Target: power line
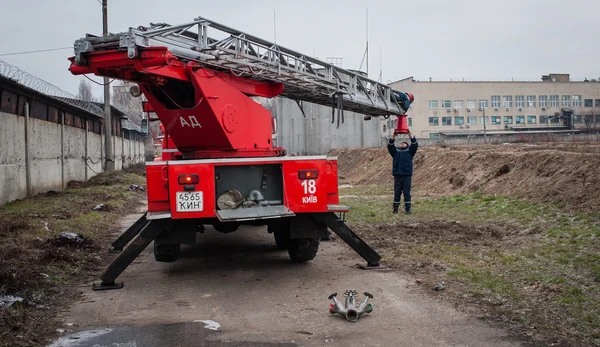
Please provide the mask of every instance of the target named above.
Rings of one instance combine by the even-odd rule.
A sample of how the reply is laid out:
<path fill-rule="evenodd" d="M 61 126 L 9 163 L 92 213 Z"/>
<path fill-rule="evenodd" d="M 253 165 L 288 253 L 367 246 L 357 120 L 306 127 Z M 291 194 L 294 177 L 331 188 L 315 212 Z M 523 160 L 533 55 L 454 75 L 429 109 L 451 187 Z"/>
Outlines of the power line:
<path fill-rule="evenodd" d="M 74 47 L 70 46 L 72 47 L 65 47 L 48 49 L 40 50 L 29 51 L 17 52 L 8 53 L 0 54 L 0 58 L 2 56 L 7 56 L 20 55 L 27 54 L 45 52 L 62 50 L 71 49 Z"/>

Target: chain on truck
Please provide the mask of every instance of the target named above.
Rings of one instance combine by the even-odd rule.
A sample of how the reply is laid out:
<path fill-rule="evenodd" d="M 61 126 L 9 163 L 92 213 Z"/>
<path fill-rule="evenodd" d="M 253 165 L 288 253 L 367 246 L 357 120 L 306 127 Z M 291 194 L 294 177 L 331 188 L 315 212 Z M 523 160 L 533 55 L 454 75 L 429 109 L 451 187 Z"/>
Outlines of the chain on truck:
<path fill-rule="evenodd" d="M 161 161 L 146 162 L 148 211 L 113 243 L 113 248 L 121 252 L 100 276 L 101 281 L 94 289 L 110 289 L 123 287 L 116 279 L 152 241 L 156 261 L 176 261 L 181 244 L 195 244 L 197 233 L 207 225 L 222 233 L 234 232 L 241 224 L 266 225 L 280 249 L 287 249 L 291 260 L 299 262 L 313 260 L 318 250 L 320 240 L 329 236 L 329 228 L 365 259 L 370 267 L 379 267 L 380 256 L 344 224 L 343 216 L 349 208 L 339 204 L 337 159 L 329 156 L 287 156 L 285 149 L 273 145 L 276 123 L 269 111 L 251 98 L 255 97 L 270 98 L 281 96 L 295 100 L 301 109 L 303 101 L 332 107 L 332 123 L 344 121 L 344 110 L 365 115 L 365 119 L 375 116 L 399 115 L 399 128 L 406 129 L 405 111 L 398 104 L 390 87 L 370 79 L 361 73 L 341 68 L 203 18 L 196 18 L 192 22 L 180 25 L 156 24 L 102 37 L 89 35 L 75 42 L 70 70 L 73 75 L 91 74 L 134 82 L 133 94 L 146 96 L 145 110 L 156 114 L 164 130 Z"/>

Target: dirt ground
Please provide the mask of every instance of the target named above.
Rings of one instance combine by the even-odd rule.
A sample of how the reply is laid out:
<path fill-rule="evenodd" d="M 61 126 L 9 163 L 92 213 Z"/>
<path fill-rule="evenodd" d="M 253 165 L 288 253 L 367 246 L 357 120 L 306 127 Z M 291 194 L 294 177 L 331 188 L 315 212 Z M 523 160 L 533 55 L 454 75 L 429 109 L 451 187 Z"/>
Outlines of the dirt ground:
<path fill-rule="evenodd" d="M 271 236 L 262 228 L 246 228 L 229 236 L 207 231 L 195 246 L 184 247 L 181 260 L 172 264 L 155 263 L 149 247 L 121 277 L 127 284 L 121 291 L 91 292 L 90 284 L 111 257 L 104 246 L 119 233 L 114 221 L 135 207 L 143 192 L 129 192 L 129 182 L 121 177 L 100 176 L 88 183 L 72 182 L 67 193 L 51 193 L 0 208 L 0 280 L 0 295 L 17 294 L 26 300 L 0 312 L 0 346 L 39 346 L 46 337 L 65 331 L 53 346 L 158 346 L 181 345 L 220 346 L 320 346 L 324 345 L 407 346 L 600 346 L 600 336 L 597 324 L 600 300 L 590 301 L 589 297 L 600 297 L 600 267 L 596 243 L 600 234 L 597 213 L 600 189 L 600 144 L 576 144 L 525 144 L 451 148 L 437 147 L 421 148 L 415 160 L 415 216 L 389 216 L 391 158 L 385 149 L 348 149 L 331 152 L 339 157 L 340 183 L 352 187 L 341 190 L 344 202 L 352 204 L 351 227 L 381 252 L 391 268 L 383 272 L 365 272 L 353 266 L 363 261 L 340 241 L 323 244 L 315 261 L 302 265 L 290 263 L 286 253 L 277 251 Z M 354 325 L 327 314 L 329 294 L 351 288 L 374 293 L 375 312 Z M 88 241 L 74 247 L 57 242 L 56 237 L 61 231 L 79 231 Z M 98 202 L 108 202 L 101 213 L 89 211 Z M 438 293 L 430 288 L 444 280 L 448 288 Z M 217 331 L 204 329 L 207 321 L 219 322 Z M 122 221 L 121 231 L 134 221 L 136 215 Z M 55 319 L 57 309 L 70 307 Z"/>
<path fill-rule="evenodd" d="M 142 176 L 117 171 L 96 176 L 87 182 L 69 182 L 68 189 L 63 192 L 52 191 L 30 198 L 15 201 L 0 207 L 0 346 L 42 346 L 48 337 L 53 335 L 59 323 L 55 319 L 57 310 L 76 300 L 80 296 L 73 286 L 96 276 L 98 266 L 104 263 L 111 232 L 120 229 L 114 222 L 120 215 L 136 209 L 145 194 L 137 189 L 131 190 L 130 184 L 145 184 Z M 1 304 L 3 298 L 17 298 L 21 300 L 7 307 Z M 62 232 L 77 236 L 72 239 L 61 237 Z"/>
<path fill-rule="evenodd" d="M 600 235 L 599 193 L 600 145 L 595 143 L 558 144 L 520 144 L 485 146 L 441 147 L 421 148 L 414 159 L 413 194 L 413 216 L 391 216 L 391 158 L 385 149 L 346 149 L 329 153 L 338 156 L 341 182 L 348 188 L 341 188 L 342 202 L 351 206 L 350 222 L 360 234 L 382 252 L 389 264 L 416 277 L 429 286 L 444 280 L 448 288 L 441 297 L 452 302 L 464 312 L 484 313 L 504 324 L 531 337 L 540 345 L 567 346 L 600 346 L 600 299 L 600 249 L 597 240 Z"/>
<path fill-rule="evenodd" d="M 198 236 L 196 245 L 183 247 L 181 259 L 169 264 L 155 262 L 151 250 L 147 249 L 121 277 L 125 284 L 123 290 L 95 292 L 88 285 L 79 287 L 84 298 L 61 316 L 65 329 L 76 331 L 75 335 L 68 332 L 51 347 L 102 346 L 308 346 L 529 346 L 504 330 L 492 327 L 484 320 L 458 311 L 449 304 L 421 294 L 422 286 L 398 271 L 367 271 L 356 268 L 355 264 L 364 262 L 349 247 L 339 240 L 322 244 L 316 259 L 307 264 L 293 264 L 285 251 L 277 251 L 273 238 L 264 227 L 245 227 L 235 233 L 226 235 L 216 233 L 208 226 L 206 233 Z M 354 324 L 328 312 L 330 301 L 327 297 L 334 292 L 341 294 L 348 288 L 373 293 L 374 311 Z M 219 323 L 217 331 L 206 331 L 204 321 Z"/>
<path fill-rule="evenodd" d="M 413 186 L 429 196 L 445 196 L 480 191 L 487 194 L 498 194 L 504 196 L 525 198 L 532 201 L 553 202 L 587 211 L 597 211 L 600 206 L 600 177 L 597 173 L 600 169 L 600 143 L 547 143 L 545 144 L 511 144 L 482 146 L 432 147 L 420 148 L 414 160 L 415 170 L 413 178 Z M 350 149 L 334 150 L 330 154 L 339 156 L 339 169 L 341 183 L 356 185 L 374 185 L 391 184 L 393 179 L 391 175 L 391 158 L 385 148 L 371 148 L 367 149 Z"/>

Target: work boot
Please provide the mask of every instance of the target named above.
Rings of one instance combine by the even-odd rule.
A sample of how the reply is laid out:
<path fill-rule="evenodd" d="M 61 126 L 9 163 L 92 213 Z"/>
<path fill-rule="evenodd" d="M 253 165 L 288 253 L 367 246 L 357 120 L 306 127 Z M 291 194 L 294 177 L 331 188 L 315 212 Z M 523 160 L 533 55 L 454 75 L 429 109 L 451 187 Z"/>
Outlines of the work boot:
<path fill-rule="evenodd" d="M 408 214 L 412 214 L 411 210 L 409 209 L 407 210 L 406 210 L 405 214 L 410 215 Z"/>
<path fill-rule="evenodd" d="M 411 204 L 405 204 L 405 213 L 407 214 L 411 214 Z"/>

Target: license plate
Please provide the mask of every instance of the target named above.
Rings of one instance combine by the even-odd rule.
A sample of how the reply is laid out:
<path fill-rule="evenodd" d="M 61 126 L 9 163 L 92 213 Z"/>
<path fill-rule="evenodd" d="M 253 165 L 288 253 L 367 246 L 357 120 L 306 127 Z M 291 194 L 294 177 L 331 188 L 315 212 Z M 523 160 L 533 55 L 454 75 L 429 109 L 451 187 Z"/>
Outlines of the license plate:
<path fill-rule="evenodd" d="M 203 211 L 203 192 L 199 192 L 195 191 L 196 192 L 176 192 L 176 205 L 177 203 L 176 212 L 199 212 Z"/>

